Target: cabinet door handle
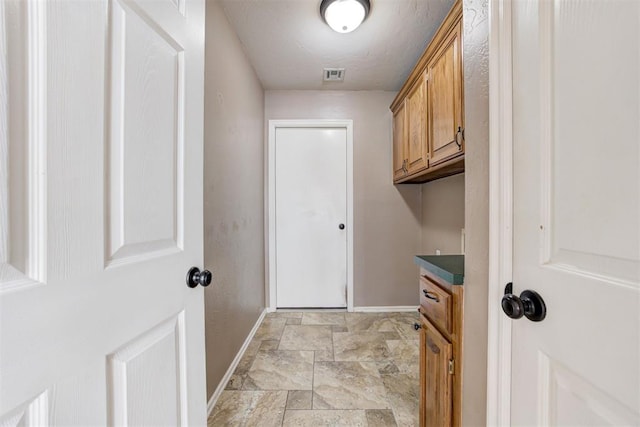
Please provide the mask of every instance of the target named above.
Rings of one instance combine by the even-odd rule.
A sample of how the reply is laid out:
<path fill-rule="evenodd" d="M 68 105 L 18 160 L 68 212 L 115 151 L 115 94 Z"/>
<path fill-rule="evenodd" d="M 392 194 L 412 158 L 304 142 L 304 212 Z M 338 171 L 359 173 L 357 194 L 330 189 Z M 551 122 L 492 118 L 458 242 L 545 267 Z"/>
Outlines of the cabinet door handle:
<path fill-rule="evenodd" d="M 438 295 L 434 293 L 430 292 L 426 290 L 423 290 L 423 293 L 426 298 L 439 302 L 440 301 Z"/>
<path fill-rule="evenodd" d="M 460 150 L 461 147 L 462 149 L 462 143 L 464 140 L 464 130 L 459 126 L 455 136 L 455 142 Z"/>

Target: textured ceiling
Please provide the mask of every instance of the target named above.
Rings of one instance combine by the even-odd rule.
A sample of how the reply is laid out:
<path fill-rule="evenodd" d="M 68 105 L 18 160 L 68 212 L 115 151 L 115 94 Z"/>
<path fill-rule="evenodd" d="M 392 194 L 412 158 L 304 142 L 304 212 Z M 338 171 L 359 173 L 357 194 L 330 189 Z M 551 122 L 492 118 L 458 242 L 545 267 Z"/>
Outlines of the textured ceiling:
<path fill-rule="evenodd" d="M 371 0 L 371 11 L 369 16 L 359 28 L 348 34 L 337 34 L 325 24 L 319 13 L 320 0 L 220 0 L 226 15 L 241 41 L 249 58 L 265 89 L 305 90 L 318 89 L 345 90 L 399 90 L 414 65 L 452 5 L 454 0 Z M 346 69 L 344 82 L 322 82 L 324 67 L 341 67 Z"/>

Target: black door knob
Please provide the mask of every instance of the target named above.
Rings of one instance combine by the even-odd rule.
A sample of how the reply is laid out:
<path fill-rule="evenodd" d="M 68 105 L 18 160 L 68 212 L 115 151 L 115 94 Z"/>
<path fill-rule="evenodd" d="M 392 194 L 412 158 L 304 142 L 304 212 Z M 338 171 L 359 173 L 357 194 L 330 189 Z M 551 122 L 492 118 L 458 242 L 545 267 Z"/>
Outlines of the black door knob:
<path fill-rule="evenodd" d="M 188 272 L 186 278 L 186 282 L 189 288 L 194 288 L 200 285 L 205 287 L 211 284 L 212 279 L 212 275 L 210 271 L 206 270 L 201 271 L 196 267 L 192 267 Z"/>
<path fill-rule="evenodd" d="M 339 223 L 339 229 L 342 230 L 345 228 L 345 225 L 341 223 L 340 225 Z"/>
<path fill-rule="evenodd" d="M 505 293 L 501 302 L 502 309 L 507 316 L 513 319 L 518 319 L 524 316 L 530 320 L 536 322 L 542 321 L 546 316 L 546 306 L 542 297 L 537 292 L 529 290 L 526 290 L 521 293 L 519 297 L 513 294 L 512 293 L 512 283 L 508 283 L 505 288 Z"/>

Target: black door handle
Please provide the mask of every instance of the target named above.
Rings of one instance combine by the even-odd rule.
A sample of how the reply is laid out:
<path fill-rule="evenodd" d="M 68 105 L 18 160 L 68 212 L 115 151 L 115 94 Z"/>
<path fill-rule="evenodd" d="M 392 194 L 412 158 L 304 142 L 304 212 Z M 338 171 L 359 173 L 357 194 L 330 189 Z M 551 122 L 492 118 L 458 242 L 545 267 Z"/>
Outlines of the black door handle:
<path fill-rule="evenodd" d="M 502 309 L 507 316 L 513 319 L 518 319 L 524 316 L 530 320 L 536 322 L 542 321 L 546 316 L 546 305 L 542 297 L 537 292 L 530 290 L 526 290 L 521 293 L 519 297 L 512 293 L 513 283 L 508 283 L 505 288 L 505 293 L 501 302 Z"/>
<path fill-rule="evenodd" d="M 194 288 L 200 285 L 205 287 L 211 284 L 212 279 L 212 275 L 210 271 L 206 270 L 201 271 L 196 267 L 192 267 L 188 272 L 186 278 L 186 282 L 189 288 Z"/>
<path fill-rule="evenodd" d="M 423 293 L 426 298 L 439 302 L 440 301 L 438 296 L 437 295 L 437 294 L 430 292 L 424 289 L 423 288 Z"/>
<path fill-rule="evenodd" d="M 345 229 L 345 225 L 342 223 L 340 224 L 338 225 L 340 226 L 338 226 L 340 230 L 341 230 Z"/>

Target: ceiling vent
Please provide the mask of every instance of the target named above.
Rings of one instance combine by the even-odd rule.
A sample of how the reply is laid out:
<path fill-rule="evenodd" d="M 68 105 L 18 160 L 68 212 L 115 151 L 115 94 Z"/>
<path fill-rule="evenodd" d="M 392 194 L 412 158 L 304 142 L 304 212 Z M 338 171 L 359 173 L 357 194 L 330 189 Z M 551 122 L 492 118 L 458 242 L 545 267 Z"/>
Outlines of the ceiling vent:
<path fill-rule="evenodd" d="M 324 68 L 324 74 L 323 72 L 324 77 L 323 80 L 329 82 L 344 81 L 344 77 L 345 69 L 343 68 Z"/>

